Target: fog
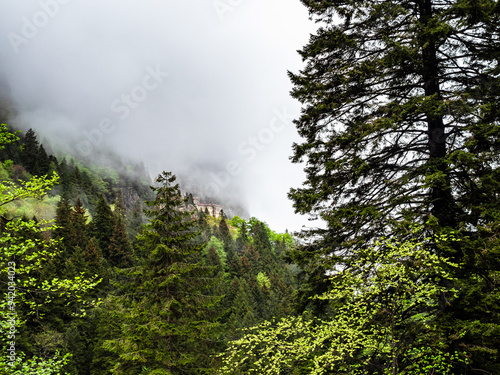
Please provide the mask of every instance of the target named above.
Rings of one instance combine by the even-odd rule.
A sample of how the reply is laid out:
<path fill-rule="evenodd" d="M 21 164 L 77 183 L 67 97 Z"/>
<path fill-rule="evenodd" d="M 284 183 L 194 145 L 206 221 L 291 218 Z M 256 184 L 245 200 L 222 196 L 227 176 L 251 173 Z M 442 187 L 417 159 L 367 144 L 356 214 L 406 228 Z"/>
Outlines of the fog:
<path fill-rule="evenodd" d="M 307 219 L 293 214 L 292 202 L 287 199 L 289 188 L 300 186 L 304 178 L 301 166 L 290 163 L 292 143 L 299 139 L 292 121 L 300 113 L 300 105 L 288 95 L 292 87 L 287 76 L 287 69 L 296 72 L 303 66 L 297 51 L 305 44 L 315 28 L 300 0 L 191 0 L 187 1 L 89 0 L 65 0 L 13 1 L 1 0 L 0 27 L 0 73 L 8 83 L 0 86 L 16 105 L 19 115 L 16 123 L 25 128 L 32 127 L 55 144 L 76 155 L 91 156 L 100 148 L 110 148 L 127 158 L 143 161 L 153 175 L 167 169 L 188 180 L 204 193 L 239 201 L 249 212 L 279 231 L 300 229 Z"/>

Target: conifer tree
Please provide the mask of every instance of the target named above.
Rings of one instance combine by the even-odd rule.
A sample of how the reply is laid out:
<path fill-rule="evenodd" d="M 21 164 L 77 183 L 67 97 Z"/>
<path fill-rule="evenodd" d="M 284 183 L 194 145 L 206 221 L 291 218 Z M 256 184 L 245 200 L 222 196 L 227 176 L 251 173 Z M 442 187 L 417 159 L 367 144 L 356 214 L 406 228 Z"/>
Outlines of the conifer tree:
<path fill-rule="evenodd" d="M 55 239 L 62 239 L 62 243 L 67 247 L 71 247 L 72 233 L 72 212 L 71 206 L 69 200 L 67 196 L 62 196 L 61 200 L 59 201 L 57 206 L 56 213 L 55 221 L 56 227 L 53 232 Z"/>
<path fill-rule="evenodd" d="M 88 270 L 93 274 L 99 274 L 101 270 L 101 251 L 99 248 L 97 238 L 93 237 L 89 239 L 84 251 L 84 256 L 87 263 Z"/>
<path fill-rule="evenodd" d="M 214 276 L 223 273 L 223 265 L 221 260 L 214 246 L 210 246 L 207 251 L 207 257 L 206 262 L 207 266 L 215 268 L 213 269 Z"/>
<path fill-rule="evenodd" d="M 108 204 L 104 195 L 101 195 L 98 202 L 93 220 L 91 224 L 91 235 L 97 239 L 100 248 L 103 252 L 104 259 L 108 259 L 109 255 L 109 248 L 111 244 L 111 239 L 113 236 L 113 232 L 115 225 L 115 219 L 110 207 Z"/>
<path fill-rule="evenodd" d="M 236 240 L 236 247 L 238 251 L 243 251 L 245 245 L 246 245 L 250 242 L 249 239 L 248 232 L 246 224 L 246 222 L 243 222 L 240 229 L 239 230 L 239 235 Z"/>
<path fill-rule="evenodd" d="M 80 198 L 77 198 L 76 204 L 74 205 L 71 217 L 71 232 L 72 244 L 75 246 L 80 246 L 81 249 L 85 249 L 88 242 L 87 223 L 87 217 L 86 210 Z"/>
<path fill-rule="evenodd" d="M 51 161 L 43 145 L 40 145 L 39 150 L 38 148 L 37 163 L 37 168 L 38 166 L 37 174 L 42 175 L 50 174 L 49 173 L 51 169 Z"/>
<path fill-rule="evenodd" d="M 294 145 L 293 162 L 306 162 L 307 180 L 302 188 L 292 189 L 290 195 L 298 212 L 323 219 L 327 227 L 313 229 L 303 234 L 311 240 L 309 244 L 292 253 L 292 258 L 306 273 L 304 301 L 311 301 L 311 294 L 321 294 L 329 290 L 328 272 L 380 238 L 393 237 L 402 240 L 409 236 L 408 224 L 419 223 L 426 227 L 420 236 L 434 238 L 441 233 L 454 233 L 463 240 L 443 245 L 430 240 L 427 245 L 436 253 L 462 265 L 456 272 L 459 295 L 451 301 L 442 300 L 442 326 L 450 346 L 450 353 L 466 346 L 473 361 L 468 370 L 461 364 L 452 370 L 456 374 L 474 370 L 479 373 L 498 373 L 496 349 L 500 342 L 488 333 L 498 329 L 500 283 L 496 282 L 500 266 L 497 255 L 496 239 L 500 233 L 498 215 L 500 200 L 498 181 L 500 158 L 500 112 L 498 108 L 500 85 L 498 52 L 500 48 L 499 2 L 458 0 L 449 2 L 429 0 L 407 1 L 334 1 L 302 0 L 315 20 L 321 25 L 300 53 L 307 65 L 299 74 L 289 73 L 294 86 L 291 95 L 303 104 L 302 114 L 295 122 L 304 142 Z M 475 290 L 475 298 L 470 298 L 471 289 Z"/>
<path fill-rule="evenodd" d="M 110 240 L 110 244 L 108 250 L 108 255 L 109 263 L 113 266 L 124 268 L 128 267 L 132 265 L 132 247 L 127 236 L 125 226 L 122 219 L 118 216 L 115 220 L 115 224 L 112 236 Z"/>
<path fill-rule="evenodd" d="M 198 222 L 198 226 L 199 228 L 202 233 L 208 232 L 210 228 L 209 227 L 207 220 L 207 212 L 204 210 L 200 210 L 197 212 Z"/>
<path fill-rule="evenodd" d="M 60 181 L 59 184 L 61 189 L 60 194 L 63 195 L 70 196 L 71 194 L 70 172 L 67 163 L 65 159 L 61 159 L 63 160 L 58 164 L 57 172 L 60 177 Z"/>
<path fill-rule="evenodd" d="M 26 133 L 23 140 L 21 152 L 21 161 L 23 165 L 28 172 L 33 175 L 38 175 L 39 173 L 38 158 L 40 145 L 34 130 L 30 128 Z"/>
<path fill-rule="evenodd" d="M 218 228 L 219 228 L 219 232 L 222 240 L 225 241 L 230 240 L 231 238 L 228 226 L 224 216 L 223 215 L 219 216 L 221 217 Z"/>
<path fill-rule="evenodd" d="M 242 277 L 243 275 L 243 269 L 241 259 L 239 255 L 235 254 L 231 259 L 228 264 L 228 270 L 231 277 L 232 278 Z"/>
<path fill-rule="evenodd" d="M 230 315 L 227 324 L 228 330 L 227 334 L 229 340 L 235 340 L 241 336 L 241 330 L 253 326 L 258 320 L 258 316 L 257 305 L 247 281 L 245 279 L 241 279 L 232 286 L 237 286 L 237 291 L 231 304 Z"/>
<path fill-rule="evenodd" d="M 210 246 L 207 251 L 206 262 L 206 266 L 211 270 L 210 277 L 214 279 L 213 284 L 208 290 L 208 294 L 218 297 L 222 297 L 226 295 L 226 283 L 224 278 L 224 274 L 225 276 L 223 264 L 215 247 Z M 223 304 L 223 302 L 220 303 Z"/>
<path fill-rule="evenodd" d="M 157 197 L 152 201 L 146 202 L 150 208 L 145 214 L 151 219 L 140 237 L 148 254 L 145 265 L 139 272 L 140 276 L 134 294 L 135 302 L 126 317 L 123 327 L 123 337 L 106 342 L 105 347 L 121 356 L 115 368 L 115 373 L 136 374 L 145 366 L 150 371 L 167 374 L 210 374 L 210 355 L 213 345 L 210 341 L 212 331 L 216 327 L 214 305 L 220 299 L 206 295 L 206 289 L 211 286 L 210 269 L 200 264 L 202 247 L 193 242 L 197 234 L 193 229 L 195 223 L 191 213 L 180 209 L 184 204 L 175 176 L 164 171 L 156 181 L 160 187 L 151 187 Z"/>

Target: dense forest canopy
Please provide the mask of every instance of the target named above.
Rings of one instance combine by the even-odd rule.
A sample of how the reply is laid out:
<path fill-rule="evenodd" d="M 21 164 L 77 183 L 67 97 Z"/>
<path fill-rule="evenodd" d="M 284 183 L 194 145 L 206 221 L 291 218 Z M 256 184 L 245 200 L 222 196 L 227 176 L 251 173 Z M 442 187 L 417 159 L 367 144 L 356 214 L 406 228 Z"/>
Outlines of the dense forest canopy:
<path fill-rule="evenodd" d="M 189 373 L 213 373 L 220 362 L 215 356 L 227 346 L 228 340 L 240 338 L 242 329 L 271 318 L 290 315 L 296 269 L 283 260 L 284 253 L 296 244 L 291 235 L 277 233 L 256 218 L 226 217 L 223 211 L 216 217 L 192 205 L 192 195 L 181 192 L 172 173 L 163 173 L 149 189 L 147 176 L 127 167 L 114 169 L 89 164 L 73 158 L 59 158 L 46 152 L 34 130 L 18 135 L 2 125 L 0 159 L 0 171 L 2 178 L 2 270 L 12 273 L 10 288 L 16 291 L 13 299 L 3 301 L 3 330 L 13 334 L 2 336 L 5 351 L 12 347 L 13 355 L 1 358 L 0 373 L 28 374 Z M 8 305 L 15 307 L 16 320 L 9 319 Z M 11 291 L 6 281 L 6 292 Z"/>
<path fill-rule="evenodd" d="M 20 133 L 0 125 L 0 269 L 2 273 L 1 342 L 0 374 L 165 374 L 385 375 L 390 374 L 500 374 L 500 109 L 500 4 L 496 1 L 343 1 L 301 0 L 319 27 L 299 53 L 305 66 L 299 72 L 288 72 L 293 85 L 291 95 L 303 105 L 295 124 L 302 140 L 293 145 L 292 162 L 302 164 L 306 172 L 304 185 L 290 189 L 289 197 L 298 213 L 321 219 L 323 225 L 294 234 L 278 233 L 256 217 L 240 217 L 224 207 L 224 199 L 200 204 L 199 197 L 182 190 L 173 172 L 163 172 L 152 182 L 142 164 L 131 166 L 114 155 L 113 168 L 55 152 L 31 129 Z"/>
<path fill-rule="evenodd" d="M 307 177 L 303 187 L 291 189 L 290 196 L 298 212 L 319 217 L 326 225 L 301 233 L 305 245 L 291 251 L 289 258 L 299 265 L 303 282 L 298 295 L 298 307 L 303 316 L 258 328 L 228 351 L 226 373 L 231 373 L 236 365 L 242 373 L 397 374 L 493 374 L 499 372 L 499 279 L 500 263 L 498 243 L 499 181 L 499 94 L 500 7 L 497 1 L 302 1 L 320 27 L 300 53 L 306 66 L 298 73 L 289 73 L 294 87 L 291 94 L 302 103 L 302 114 L 295 122 L 303 141 L 294 145 L 293 163 L 304 163 Z"/>

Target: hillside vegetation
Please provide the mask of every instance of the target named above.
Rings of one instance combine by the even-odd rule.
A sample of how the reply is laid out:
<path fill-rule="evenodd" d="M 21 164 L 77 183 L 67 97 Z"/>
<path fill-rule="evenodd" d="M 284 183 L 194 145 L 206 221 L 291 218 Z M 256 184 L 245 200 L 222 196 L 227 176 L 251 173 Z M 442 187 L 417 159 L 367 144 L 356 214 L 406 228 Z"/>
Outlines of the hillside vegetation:
<path fill-rule="evenodd" d="M 30 294 L 17 301 L 16 311 L 19 315 L 15 345 L 17 371 L 25 371 L 30 357 L 34 367 L 46 368 L 55 373 L 81 374 L 142 373 L 167 367 L 172 369 L 181 367 L 190 373 L 211 373 L 218 365 L 217 355 L 227 347 L 229 341 L 241 337 L 242 330 L 269 319 L 284 317 L 292 313 L 295 268 L 284 261 L 284 254 L 295 245 L 291 235 L 277 233 L 256 218 L 245 220 L 237 216 L 228 219 L 223 212 L 216 218 L 203 211 L 188 211 L 187 194 L 181 193 L 172 174 L 148 186 L 148 176 L 138 167 L 110 168 L 86 164 L 71 157 L 58 157 L 47 152 L 32 129 L 17 139 L 13 132 L 4 130 L 5 135 L 13 138 L 0 153 L 0 175 L 5 190 L 24 188 L 42 176 L 57 176 L 45 191 L 25 199 L 16 199 L 2 206 L 3 234 L 22 235 L 19 231 L 12 231 L 6 223 L 18 222 L 27 225 L 24 236 L 33 237 L 35 247 L 27 253 L 23 250 L 16 255 L 17 283 L 31 281 Z M 165 335 L 172 345 L 183 346 L 183 352 L 171 356 L 165 348 L 157 348 L 156 355 L 151 351 Z M 20 272 L 29 252 L 41 256 L 29 274 Z M 59 292 L 46 286 L 52 279 L 74 287 L 72 292 Z M 199 297 L 186 299 L 186 292 Z M 4 362 L 4 371 L 13 368 Z M 84 281 L 93 287 L 82 288 Z"/>

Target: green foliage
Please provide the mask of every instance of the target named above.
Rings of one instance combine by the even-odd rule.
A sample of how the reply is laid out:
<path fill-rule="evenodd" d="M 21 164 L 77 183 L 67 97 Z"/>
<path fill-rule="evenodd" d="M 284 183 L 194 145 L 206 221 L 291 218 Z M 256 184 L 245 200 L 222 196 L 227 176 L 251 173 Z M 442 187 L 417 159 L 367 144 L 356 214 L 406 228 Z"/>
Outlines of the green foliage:
<path fill-rule="evenodd" d="M 44 196 L 39 198 L 24 199 L 20 201 L 16 201 L 11 203 L 5 207 L 6 214 L 10 217 L 36 217 L 41 220 L 52 220 L 55 216 L 57 207 L 60 197 L 56 196 L 52 197 L 48 196 Z"/>
<path fill-rule="evenodd" d="M 95 287 L 100 281 L 85 278 L 82 274 L 70 279 L 41 279 L 39 276 L 48 262 L 56 256 L 57 252 L 54 248 L 58 244 L 55 240 L 49 241 L 45 240 L 43 234 L 47 230 L 45 222 L 39 222 L 14 219 L 4 223 L 0 237 L 0 245 L 2 249 L 0 256 L 0 270 L 3 275 L 9 275 L 9 288 L 13 290 L 9 295 L 13 298 L 5 298 L 0 303 L 3 352 L 14 343 L 16 350 L 13 362 L 2 359 L 0 370 L 18 374 L 42 374 L 59 373 L 63 365 L 67 363 L 69 355 L 59 356 L 55 353 L 50 353 L 42 359 L 37 357 L 27 358 L 23 349 L 26 338 L 17 339 L 19 331 L 24 330 L 24 334 L 30 334 L 25 329 L 28 321 L 44 319 L 44 309 L 49 306 L 55 301 L 64 299 L 67 305 L 73 305 L 73 310 L 83 314 L 85 302 L 82 297 L 89 290 Z M 35 177 L 19 187 L 9 183 L 0 184 L 0 188 L 2 192 L 0 206 L 21 199 L 31 197 L 41 197 L 57 180 L 57 175 L 51 178 L 43 177 Z M 10 313 L 14 313 L 15 321 L 11 319 Z M 7 297 L 7 287 L 3 293 Z M 13 336 L 12 327 L 16 328 Z M 5 335 L 9 330 L 12 335 Z"/>
<path fill-rule="evenodd" d="M 500 81 L 498 51 L 500 47 L 500 26 L 497 2 L 457 0 L 453 2 L 425 1 L 357 1 L 343 2 L 303 0 L 311 15 L 320 25 L 300 52 L 306 66 L 299 72 L 289 74 L 293 84 L 292 96 L 302 103 L 301 115 L 295 122 L 302 141 L 294 146 L 293 163 L 303 163 L 307 177 L 303 186 L 291 190 L 289 195 L 297 212 L 321 219 L 323 224 L 302 233 L 301 246 L 289 252 L 289 258 L 301 268 L 303 280 L 298 298 L 301 312 L 314 307 L 314 316 L 329 317 L 328 304 L 308 297 L 326 292 L 332 283 L 327 274 L 333 269 L 344 266 L 363 249 L 385 235 L 404 242 L 409 236 L 408 225 L 415 223 L 426 226 L 422 237 L 430 237 L 426 245 L 433 253 L 456 263 L 453 274 L 457 298 L 442 306 L 440 320 L 446 342 L 452 340 L 448 355 L 467 349 L 471 364 L 456 363 L 453 371 L 457 373 L 496 373 L 500 372 L 498 352 L 500 341 L 492 332 L 499 332 L 500 300 L 498 249 L 497 241 L 500 205 L 499 185 L 500 165 L 500 113 L 498 106 Z M 462 241 L 437 244 L 436 237 L 452 232 Z M 468 332 L 458 340 L 452 339 L 458 332 Z"/>
<path fill-rule="evenodd" d="M 30 174 L 35 175 L 39 175 L 39 153 L 40 145 L 38 141 L 37 137 L 33 129 L 29 129 L 24 136 L 23 143 L 21 150 L 21 160 L 23 165 Z"/>
<path fill-rule="evenodd" d="M 20 133 L 18 132 L 13 133 L 9 131 L 8 127 L 4 124 L 0 124 L 0 150 L 5 149 L 6 145 L 10 144 L 19 140 L 19 138 L 16 134 Z"/>
<path fill-rule="evenodd" d="M 208 251 L 209 248 L 213 247 L 216 251 L 220 259 L 225 270 L 227 270 L 227 258 L 226 254 L 224 250 L 224 242 L 220 240 L 216 237 L 212 236 L 209 241 L 204 247 L 203 253 L 206 255 Z"/>
<path fill-rule="evenodd" d="M 35 357 L 28 359 L 26 359 L 23 353 L 19 353 L 13 367 L 10 366 L 10 362 L 5 361 L 5 356 L 0 356 L 0 374 L 4 375 L 59 375 L 64 367 L 68 364 L 71 358 L 70 353 L 63 356 L 56 352 L 53 358 L 43 358 Z"/>
<path fill-rule="evenodd" d="M 237 228 L 242 228 L 240 227 L 244 224 L 242 223 L 246 223 L 244 219 L 243 219 L 238 216 L 234 216 L 230 221 L 230 225 Z"/>
<path fill-rule="evenodd" d="M 171 175 L 163 175 L 154 189 L 147 213 L 150 222 L 146 227 L 142 200 L 136 200 L 137 194 L 144 198 L 140 181 L 125 178 L 122 170 L 89 165 L 70 157 L 59 160 L 45 151 L 31 130 L 27 143 L 19 142 L 12 132 L 5 136 L 14 142 L 1 152 L 0 177 L 4 182 L 1 210 L 3 231 L 0 236 L 2 249 L 11 249 L 1 254 L 3 263 L 15 255 L 20 285 L 26 293 L 17 295 L 19 318 L 16 322 L 16 341 L 17 367 L 13 369 L 4 361 L 0 366 L 0 373 L 67 374 L 152 373 L 213 373 L 219 360 L 213 356 L 224 349 L 227 340 L 241 337 L 241 330 L 273 316 L 281 317 L 289 313 L 292 299 L 291 274 L 279 256 L 284 248 L 291 246 L 291 235 L 274 233 L 266 224 L 254 218 L 248 222 L 238 217 L 231 219 L 199 215 L 197 226 L 191 213 L 178 210 L 185 205 Z M 25 151 L 31 138 L 38 146 L 34 167 L 40 176 L 31 178 L 22 165 L 21 154 L 33 161 Z M 61 177 L 41 176 L 48 166 Z M 128 172 L 139 176 L 144 168 L 129 167 Z M 48 221 L 55 218 L 55 225 L 50 227 Z M 21 221 L 9 219 L 18 216 L 24 217 Z M 35 217 L 39 219 L 30 221 L 26 218 Z M 114 202 L 112 210 L 108 202 Z"/>
<path fill-rule="evenodd" d="M 268 288 L 271 286 L 271 283 L 269 279 L 264 272 L 259 272 L 256 277 L 258 283 L 261 288 L 265 287 Z"/>
<path fill-rule="evenodd" d="M 0 181 L 5 181 L 10 179 L 10 173 L 12 166 L 12 161 L 9 160 L 4 163 L 1 163 L 0 166 Z"/>
<path fill-rule="evenodd" d="M 5 181 L 0 184 L 0 214 L 2 214 L 2 223 L 0 237 L 0 270 L 2 275 L 7 275 L 8 282 L 3 283 L 2 293 L 5 297 L 0 303 L 1 328 L 2 332 L 1 341 L 2 351 L 7 354 L 7 348 L 13 349 L 8 357 L 2 355 L 0 362 L 0 373 L 17 374 L 59 374 L 69 362 L 71 353 L 60 355 L 55 346 L 51 346 L 49 341 L 43 339 L 44 335 L 36 333 L 40 322 L 47 320 L 46 311 L 54 303 L 62 301 L 73 308 L 73 313 L 85 314 L 85 306 L 91 306 L 93 302 L 86 300 L 82 297 L 99 283 L 99 280 L 86 278 L 81 274 L 73 278 L 41 277 L 50 263 L 59 253 L 60 241 L 47 239 L 50 228 L 45 220 L 40 221 L 21 219 L 8 219 L 4 216 L 8 207 L 22 200 L 33 199 L 44 199 L 44 195 L 58 182 L 58 175 L 34 177 L 27 181 L 15 183 L 11 181 Z M 1 142 L 13 142 L 16 138 L 3 125 L 0 134 L 0 149 L 4 146 Z M 29 353 L 34 346 L 43 343 L 40 355 Z M 4 162 L 4 166 L 10 167 L 11 163 Z"/>
<path fill-rule="evenodd" d="M 303 1 L 321 26 L 300 53 L 307 66 L 298 74 L 289 73 L 294 86 L 292 95 L 303 104 L 302 114 L 296 123 L 304 142 L 294 145 L 294 162 L 306 161 L 307 180 L 304 187 L 291 190 L 290 195 L 298 212 L 322 218 L 329 227 L 324 230 L 317 228 L 310 231 L 310 237 L 318 239 L 309 249 L 316 254 L 297 260 L 304 269 L 322 267 L 324 273 L 333 264 L 321 264 L 321 254 L 355 251 L 383 235 L 401 235 L 405 223 L 414 222 L 424 224 L 434 217 L 441 227 L 462 228 L 475 232 L 482 209 L 492 205 L 499 207 L 498 196 L 491 193 L 493 186 L 487 182 L 495 179 L 498 174 L 499 156 L 499 115 L 496 107 L 499 83 L 497 51 L 500 31 L 496 7 L 492 1 L 471 2 L 461 0 L 452 3 L 428 2 L 381 2 L 357 1 L 345 3 L 310 1 Z"/>
<path fill-rule="evenodd" d="M 120 355 L 112 372 L 119 374 L 139 374 L 144 366 L 152 373 L 191 374 L 211 373 L 209 354 L 214 348 L 213 341 L 213 332 L 216 327 L 216 307 L 221 297 L 207 296 L 206 291 L 214 281 L 210 277 L 211 269 L 204 267 L 200 264 L 202 247 L 194 242 L 197 234 L 193 229 L 195 222 L 192 218 L 192 213 L 179 210 L 184 205 L 179 188 L 172 173 L 163 172 L 156 181 L 161 186 L 152 188 L 156 196 L 155 200 L 147 203 L 151 208 L 145 213 L 151 220 L 139 238 L 148 254 L 144 266 L 134 271 L 135 281 L 131 286 L 134 296 L 132 300 L 123 299 L 123 305 L 132 305 L 121 314 L 122 323 L 122 336 L 115 339 L 105 341 L 103 347 L 107 350 Z"/>
<path fill-rule="evenodd" d="M 98 202 L 93 220 L 91 224 L 91 235 L 97 239 L 100 248 L 103 252 L 104 259 L 109 259 L 109 251 L 111 244 L 111 240 L 113 236 L 114 232 L 115 222 L 115 218 L 108 203 L 107 202 L 105 197 L 101 195 Z"/>
<path fill-rule="evenodd" d="M 112 236 L 110 240 L 110 244 L 108 250 L 108 256 L 110 264 L 117 267 L 123 268 L 128 267 L 132 265 L 132 247 L 128 239 L 126 232 L 125 226 L 122 218 L 116 217 Z"/>
<path fill-rule="evenodd" d="M 331 284 L 329 291 L 315 298 L 326 300 L 333 306 L 335 313 L 331 320 L 309 319 L 305 317 L 288 317 L 274 323 L 266 322 L 248 330 L 247 335 L 231 344 L 224 358 L 224 364 L 219 374 L 274 374 L 293 373 L 294 369 L 300 368 L 303 374 L 324 374 L 331 373 L 354 374 L 452 374 L 454 363 L 467 361 L 462 353 L 451 354 L 446 350 L 449 343 L 444 339 L 436 318 L 439 312 L 441 300 L 453 300 L 456 296 L 456 289 L 445 286 L 454 280 L 450 272 L 456 265 L 429 252 L 422 243 L 384 241 L 375 244 L 374 248 L 365 249 L 343 269 L 335 272 L 330 276 Z M 466 332 L 457 332 L 458 337 Z"/>

